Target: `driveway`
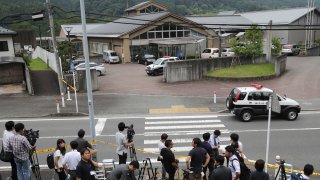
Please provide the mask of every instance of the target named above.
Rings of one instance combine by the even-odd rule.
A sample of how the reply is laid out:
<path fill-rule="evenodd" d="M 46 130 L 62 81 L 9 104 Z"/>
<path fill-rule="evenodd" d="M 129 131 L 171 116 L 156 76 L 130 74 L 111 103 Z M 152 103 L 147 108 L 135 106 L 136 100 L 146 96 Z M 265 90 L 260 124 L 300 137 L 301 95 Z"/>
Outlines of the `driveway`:
<path fill-rule="evenodd" d="M 107 72 L 106 76 L 99 77 L 99 93 L 117 93 L 151 95 L 167 95 L 190 96 L 212 96 L 215 90 L 218 96 L 224 96 L 228 95 L 231 89 L 236 86 L 247 86 L 252 83 L 260 83 L 267 87 L 275 90 L 280 94 L 285 94 L 289 97 L 300 99 L 311 99 L 319 96 L 320 88 L 320 77 L 319 72 L 320 62 L 319 57 L 295 57 L 289 56 L 287 63 L 287 72 L 282 76 L 278 78 L 270 80 L 251 82 L 246 81 L 234 82 L 211 80 L 205 80 L 174 83 L 166 83 L 162 82 L 162 76 L 148 76 L 145 72 L 145 66 L 138 64 L 106 64 Z"/>

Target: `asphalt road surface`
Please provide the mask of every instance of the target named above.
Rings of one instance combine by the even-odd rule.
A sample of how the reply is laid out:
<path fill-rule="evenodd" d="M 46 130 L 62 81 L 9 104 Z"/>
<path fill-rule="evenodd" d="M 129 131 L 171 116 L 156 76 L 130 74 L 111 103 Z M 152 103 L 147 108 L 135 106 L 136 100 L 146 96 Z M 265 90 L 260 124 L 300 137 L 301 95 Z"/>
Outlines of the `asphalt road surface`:
<path fill-rule="evenodd" d="M 117 124 L 122 121 L 127 125 L 134 124 L 135 131 L 134 142 L 137 152 L 138 161 L 148 157 L 154 159 L 158 156 L 157 143 L 162 133 L 167 133 L 174 143 L 174 150 L 176 155 L 180 155 L 181 159 L 191 148 L 191 142 L 193 137 L 201 137 L 204 132 L 212 132 L 216 129 L 220 129 L 222 132 L 221 138 L 223 146 L 229 144 L 229 137 L 230 133 L 235 132 L 240 135 L 240 140 L 244 145 L 244 149 L 246 156 L 250 159 L 255 160 L 260 158 L 265 159 L 266 139 L 267 117 L 262 117 L 256 118 L 251 122 L 245 123 L 240 121 L 230 114 L 222 114 L 205 113 L 199 114 L 156 116 L 155 115 L 127 117 L 98 117 L 95 119 L 97 138 L 98 161 L 105 159 L 114 159 L 118 161 L 113 144 L 116 142 L 114 136 L 117 131 Z M 281 119 L 273 118 L 269 155 L 270 163 L 274 163 L 275 156 L 278 155 L 288 163 L 293 164 L 295 168 L 302 169 L 305 163 L 309 163 L 313 164 L 316 170 L 320 169 L 318 156 L 319 142 L 318 134 L 320 130 L 320 112 L 305 112 L 300 115 L 296 121 L 289 121 Z M 67 143 L 76 138 L 77 131 L 82 128 L 87 132 L 86 138 L 90 140 L 89 122 L 87 117 L 80 117 L 76 118 L 20 119 L 14 119 L 15 122 L 20 122 L 24 123 L 27 129 L 40 130 L 40 137 L 37 142 L 37 150 L 55 147 L 56 141 L 59 137 L 65 139 Z M 42 168 L 45 168 L 47 152 L 38 155 L 39 161 Z M 4 170 L 8 168 L 9 164 L 1 162 L 0 169 Z M 3 131 L 5 120 L 0 120 L 1 131 Z"/>

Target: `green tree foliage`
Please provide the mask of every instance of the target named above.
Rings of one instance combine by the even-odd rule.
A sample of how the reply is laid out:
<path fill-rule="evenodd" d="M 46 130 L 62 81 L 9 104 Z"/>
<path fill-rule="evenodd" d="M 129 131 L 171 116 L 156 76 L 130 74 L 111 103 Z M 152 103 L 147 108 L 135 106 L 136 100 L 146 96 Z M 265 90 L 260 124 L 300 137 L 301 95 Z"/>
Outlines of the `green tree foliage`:
<path fill-rule="evenodd" d="M 58 42 L 58 49 L 59 55 L 61 59 L 61 62 L 63 71 L 68 71 L 70 66 L 68 61 L 67 60 L 71 55 L 76 53 L 76 49 L 74 45 L 68 41 L 60 41 L 62 42 Z"/>
<path fill-rule="evenodd" d="M 232 38 L 230 42 L 232 48 L 237 56 L 245 56 L 254 60 L 254 58 L 259 56 L 262 55 L 263 51 L 263 31 L 257 26 L 252 26 L 247 30 L 245 32 L 244 39 L 245 40 L 241 41 L 237 38 Z"/>
<path fill-rule="evenodd" d="M 280 39 L 277 37 L 273 37 L 272 40 L 272 47 L 271 51 L 272 55 L 279 55 L 282 49 L 282 47 Z"/>

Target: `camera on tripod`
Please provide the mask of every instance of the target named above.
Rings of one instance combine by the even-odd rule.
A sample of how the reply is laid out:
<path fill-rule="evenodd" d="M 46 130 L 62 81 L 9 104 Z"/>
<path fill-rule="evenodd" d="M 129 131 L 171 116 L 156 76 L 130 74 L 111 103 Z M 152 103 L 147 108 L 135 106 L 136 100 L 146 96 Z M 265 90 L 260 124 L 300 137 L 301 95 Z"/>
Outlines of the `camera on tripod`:
<path fill-rule="evenodd" d="M 33 146 L 35 145 L 37 140 L 39 137 L 39 130 L 35 131 L 31 129 L 27 130 L 25 130 L 24 135 L 32 146 Z"/>
<path fill-rule="evenodd" d="M 128 143 L 129 143 L 133 142 L 133 138 L 135 134 L 135 132 L 133 128 L 134 127 L 132 123 L 130 126 L 126 126 L 125 128 L 127 128 L 127 137 Z"/>

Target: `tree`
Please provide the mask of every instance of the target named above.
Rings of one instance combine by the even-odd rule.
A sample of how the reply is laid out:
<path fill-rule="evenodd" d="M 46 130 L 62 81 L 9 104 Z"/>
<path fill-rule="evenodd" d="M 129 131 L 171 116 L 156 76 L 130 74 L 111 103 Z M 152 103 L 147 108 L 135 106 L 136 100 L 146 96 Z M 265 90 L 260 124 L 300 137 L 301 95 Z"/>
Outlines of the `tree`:
<path fill-rule="evenodd" d="M 272 55 L 279 55 L 280 51 L 281 53 L 282 47 L 281 42 L 279 38 L 277 37 L 273 37 L 272 40 L 272 47 L 271 51 Z"/>
<path fill-rule="evenodd" d="M 245 56 L 252 59 L 254 62 L 254 58 L 262 55 L 263 51 L 263 33 L 261 29 L 258 26 L 254 25 L 245 31 L 244 39 L 242 42 L 237 38 L 235 38 L 231 39 L 231 46 L 237 56 Z"/>
<path fill-rule="evenodd" d="M 64 71 L 68 71 L 70 66 L 68 61 L 66 60 L 69 59 L 69 56 L 76 53 L 76 49 L 74 45 L 71 42 L 67 41 L 60 41 L 62 42 L 58 42 L 58 49 L 59 55 L 61 59 L 62 70 Z"/>

